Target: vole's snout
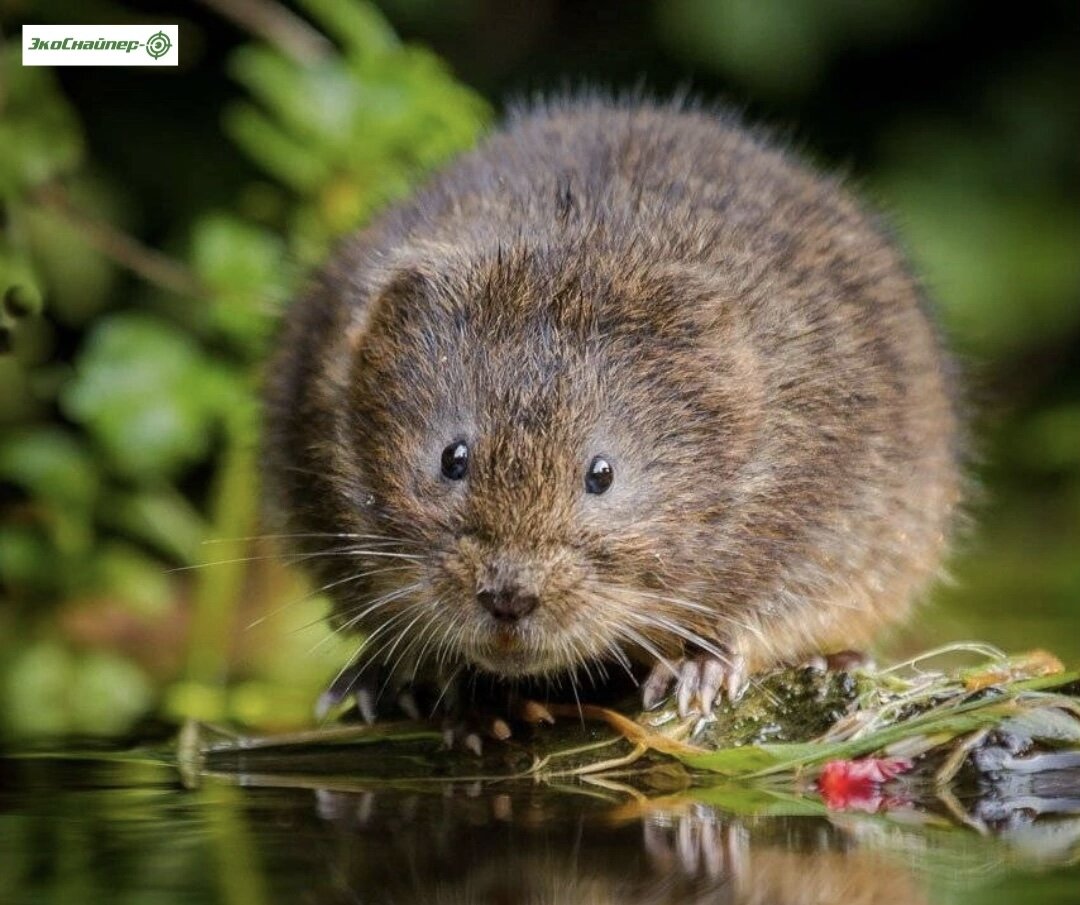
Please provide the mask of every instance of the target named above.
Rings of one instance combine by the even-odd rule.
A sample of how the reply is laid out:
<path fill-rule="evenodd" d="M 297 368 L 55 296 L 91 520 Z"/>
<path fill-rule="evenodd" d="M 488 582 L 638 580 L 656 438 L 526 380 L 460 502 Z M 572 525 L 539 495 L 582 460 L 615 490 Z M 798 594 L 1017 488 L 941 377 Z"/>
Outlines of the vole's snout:
<path fill-rule="evenodd" d="M 494 588 L 479 589 L 476 596 L 479 603 L 497 620 L 504 623 L 514 623 L 531 613 L 539 605 L 539 597 L 535 594 L 527 591 L 514 584 L 509 584 Z"/>
<path fill-rule="evenodd" d="M 443 559 L 443 578 L 438 587 L 439 599 L 445 602 L 451 637 L 465 659 L 486 672 L 507 677 L 547 674 L 575 666 L 580 658 L 593 652 L 597 638 L 607 640 L 592 629 L 594 624 L 584 616 L 582 567 L 571 548 L 550 539 L 532 539 L 528 545 L 515 546 L 493 533 L 480 541 L 478 532 L 462 538 L 455 551 Z"/>

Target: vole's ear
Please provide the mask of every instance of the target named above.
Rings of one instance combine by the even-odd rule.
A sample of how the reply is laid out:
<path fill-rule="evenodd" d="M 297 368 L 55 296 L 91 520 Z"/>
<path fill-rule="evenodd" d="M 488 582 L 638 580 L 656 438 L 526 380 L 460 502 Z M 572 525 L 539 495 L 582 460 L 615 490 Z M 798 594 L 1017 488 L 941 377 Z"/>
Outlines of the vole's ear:
<path fill-rule="evenodd" d="M 416 262 L 403 262 L 399 265 L 388 269 L 371 283 L 367 304 L 358 307 L 350 321 L 347 333 L 348 345 L 356 351 L 363 342 L 364 338 L 375 324 L 391 332 L 407 328 L 422 308 L 426 300 L 432 298 L 434 287 L 430 278 Z"/>

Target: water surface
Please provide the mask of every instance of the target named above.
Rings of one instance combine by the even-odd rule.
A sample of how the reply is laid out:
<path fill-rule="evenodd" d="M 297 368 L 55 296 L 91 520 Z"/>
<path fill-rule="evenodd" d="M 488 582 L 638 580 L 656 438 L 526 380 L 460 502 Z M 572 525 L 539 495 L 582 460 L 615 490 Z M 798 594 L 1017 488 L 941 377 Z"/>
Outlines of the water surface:
<path fill-rule="evenodd" d="M 897 805 L 886 814 L 828 812 L 815 796 L 726 785 L 665 789 L 662 772 L 644 783 L 504 780 L 437 774 L 421 741 L 387 765 L 393 781 L 366 767 L 360 780 L 348 768 L 356 752 L 285 764 L 265 759 L 210 765 L 188 789 L 165 752 L 130 755 L 53 755 L 0 759 L 0 901 L 17 905 L 44 903 L 340 903 L 397 902 L 450 903 L 711 903 L 749 905 L 1019 903 L 1074 905 L 1080 900 L 1080 806 L 1075 778 L 1051 777 L 987 791 L 976 799 L 953 803 L 968 825 L 939 805 Z"/>

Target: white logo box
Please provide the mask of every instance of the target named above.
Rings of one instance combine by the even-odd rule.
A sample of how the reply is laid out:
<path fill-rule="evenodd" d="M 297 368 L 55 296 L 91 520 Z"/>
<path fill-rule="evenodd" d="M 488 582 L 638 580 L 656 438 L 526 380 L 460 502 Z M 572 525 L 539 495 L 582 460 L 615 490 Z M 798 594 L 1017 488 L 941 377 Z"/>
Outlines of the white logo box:
<path fill-rule="evenodd" d="M 28 25 L 22 27 L 22 62 L 24 66 L 178 66 L 178 25 Z"/>

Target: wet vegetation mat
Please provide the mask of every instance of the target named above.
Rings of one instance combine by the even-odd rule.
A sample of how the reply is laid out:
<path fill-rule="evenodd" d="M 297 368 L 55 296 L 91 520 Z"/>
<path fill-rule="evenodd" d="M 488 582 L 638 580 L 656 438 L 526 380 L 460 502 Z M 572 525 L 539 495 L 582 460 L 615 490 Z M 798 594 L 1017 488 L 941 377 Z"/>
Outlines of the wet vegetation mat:
<path fill-rule="evenodd" d="M 194 787 L 211 775 L 251 785 L 313 787 L 342 791 L 405 787 L 420 790 L 462 781 L 507 787 L 520 781 L 599 793 L 645 807 L 650 800 L 702 802 L 745 815 L 864 812 L 935 825 L 965 825 L 984 833 L 1018 817 L 1080 814 L 1080 672 L 1067 672 L 1055 657 L 1041 650 L 1013 657 L 986 645 L 960 644 L 938 649 L 890 667 L 839 671 L 786 669 L 756 678 L 737 702 L 724 701 L 707 717 L 679 718 L 673 701 L 632 718 L 615 710 L 588 705 L 535 705 L 544 718 L 505 739 L 487 741 L 480 752 L 448 749 L 437 725 L 413 722 L 347 723 L 290 735 L 248 736 L 192 722 L 183 729 L 177 760 L 187 783 Z"/>

